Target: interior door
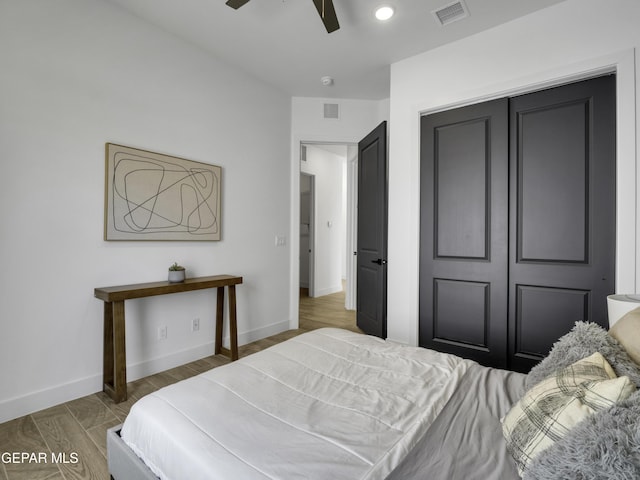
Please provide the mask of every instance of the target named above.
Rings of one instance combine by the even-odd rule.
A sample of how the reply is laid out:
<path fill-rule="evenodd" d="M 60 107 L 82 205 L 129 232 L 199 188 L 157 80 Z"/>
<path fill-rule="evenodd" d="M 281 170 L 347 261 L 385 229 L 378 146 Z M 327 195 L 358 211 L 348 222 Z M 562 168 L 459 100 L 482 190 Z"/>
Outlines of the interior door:
<path fill-rule="evenodd" d="M 502 99 L 425 116 L 421 120 L 421 236 L 419 298 L 419 345 L 473 359 L 488 366 L 506 367 L 506 356 L 508 245 L 508 100 Z"/>
<path fill-rule="evenodd" d="M 387 290 L 386 286 L 387 270 L 387 123 L 383 122 L 358 143 L 358 188 L 357 253 L 357 278 L 356 311 L 357 326 L 368 334 L 386 338 L 387 333 L 386 311 L 387 307 Z"/>
<path fill-rule="evenodd" d="M 509 364 L 512 369 L 526 372 L 548 353 L 554 341 L 572 328 L 577 320 L 596 322 L 607 328 L 606 296 L 614 292 L 615 248 L 615 77 L 611 75 L 512 98 L 510 111 L 511 163 L 510 234 Z"/>

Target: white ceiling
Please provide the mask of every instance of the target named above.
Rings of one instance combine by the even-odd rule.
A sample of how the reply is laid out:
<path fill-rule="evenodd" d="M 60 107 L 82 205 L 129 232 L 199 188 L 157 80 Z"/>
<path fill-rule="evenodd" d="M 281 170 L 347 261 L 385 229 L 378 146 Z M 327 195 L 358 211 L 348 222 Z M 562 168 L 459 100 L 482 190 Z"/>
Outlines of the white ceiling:
<path fill-rule="evenodd" d="M 107 0 L 162 28 L 207 50 L 217 57 L 273 85 L 292 96 L 367 99 L 375 100 L 389 98 L 390 64 L 400 60 L 501 24 L 565 0 L 464 0 L 470 16 L 441 27 L 431 12 L 449 4 L 453 0 L 333 0 L 341 28 L 328 35 L 311 0 L 252 0 L 237 11 L 225 5 L 225 0 Z M 380 4 L 394 5 L 397 14 L 389 21 L 383 24 L 374 18 L 373 9 Z M 320 79 L 330 75 L 335 81 L 333 86 L 323 86 Z"/>

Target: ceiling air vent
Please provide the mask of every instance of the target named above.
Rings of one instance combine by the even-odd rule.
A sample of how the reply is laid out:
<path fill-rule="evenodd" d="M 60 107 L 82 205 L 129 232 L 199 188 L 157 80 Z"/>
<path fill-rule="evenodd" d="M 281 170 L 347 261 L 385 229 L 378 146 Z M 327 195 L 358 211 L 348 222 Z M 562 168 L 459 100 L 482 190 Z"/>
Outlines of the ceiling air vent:
<path fill-rule="evenodd" d="M 458 1 L 451 3 L 440 8 L 432 12 L 439 24 L 443 26 L 466 17 L 469 15 L 468 10 L 466 6 L 462 0 L 458 0 Z"/>
<path fill-rule="evenodd" d="M 338 104 L 330 103 L 325 103 L 324 106 L 324 118 L 327 119 L 338 119 L 339 117 L 339 106 Z"/>

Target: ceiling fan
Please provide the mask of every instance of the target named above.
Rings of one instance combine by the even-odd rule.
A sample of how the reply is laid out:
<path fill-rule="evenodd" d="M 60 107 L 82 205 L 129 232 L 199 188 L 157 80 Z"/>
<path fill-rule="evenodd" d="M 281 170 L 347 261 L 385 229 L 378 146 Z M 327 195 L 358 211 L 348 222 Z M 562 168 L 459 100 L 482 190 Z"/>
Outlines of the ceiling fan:
<path fill-rule="evenodd" d="M 334 31 L 340 29 L 339 24 L 333 3 L 333 0 L 312 0 L 317 10 L 328 33 L 332 33 Z M 225 4 L 233 8 L 238 9 L 250 0 L 228 0 Z"/>

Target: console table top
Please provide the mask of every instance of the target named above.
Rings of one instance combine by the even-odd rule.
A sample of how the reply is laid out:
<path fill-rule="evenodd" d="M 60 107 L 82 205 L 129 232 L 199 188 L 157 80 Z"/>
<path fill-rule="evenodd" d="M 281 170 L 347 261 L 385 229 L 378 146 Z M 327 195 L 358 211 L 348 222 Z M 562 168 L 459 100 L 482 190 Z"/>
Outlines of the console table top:
<path fill-rule="evenodd" d="M 187 278 L 184 282 L 174 283 L 164 281 L 94 288 L 94 296 L 106 302 L 122 301 L 130 299 L 138 298 L 204 289 L 221 287 L 240 284 L 243 282 L 243 277 L 225 274 L 221 275 Z"/>

